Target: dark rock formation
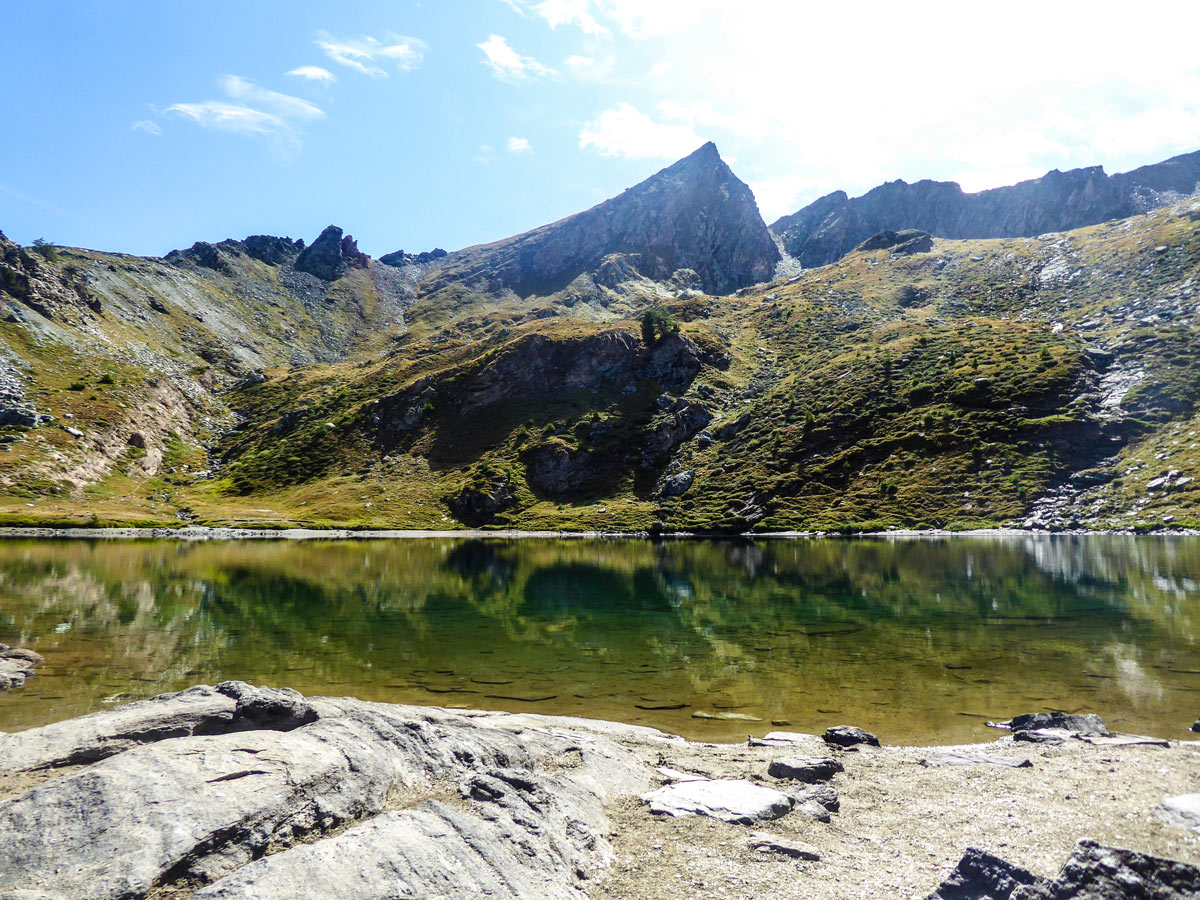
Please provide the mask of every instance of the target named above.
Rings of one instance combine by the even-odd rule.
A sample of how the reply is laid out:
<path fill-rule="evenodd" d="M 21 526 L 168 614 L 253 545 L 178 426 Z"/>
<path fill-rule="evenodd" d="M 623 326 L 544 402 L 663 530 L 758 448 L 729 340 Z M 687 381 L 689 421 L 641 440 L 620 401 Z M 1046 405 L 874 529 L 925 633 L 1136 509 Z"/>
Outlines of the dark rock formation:
<path fill-rule="evenodd" d="M 926 900 L 1010 900 L 1015 890 L 1021 887 L 1035 884 L 1039 879 L 1030 872 L 977 848 L 968 848 L 952 873 Z"/>
<path fill-rule="evenodd" d="M 558 438 L 530 448 L 521 454 L 527 468 L 527 481 L 534 490 L 553 499 L 564 499 L 589 493 L 599 489 L 615 475 L 618 458 L 597 458 L 585 448 L 573 447 Z"/>
<path fill-rule="evenodd" d="M 849 726 L 840 725 L 828 728 L 823 735 L 823 740 L 831 746 L 842 747 L 849 747 L 863 744 L 871 746 L 880 746 L 880 742 L 876 736 L 860 728 Z"/>
<path fill-rule="evenodd" d="M 454 516 L 465 524 L 472 526 L 482 525 L 492 521 L 498 513 L 512 506 L 516 499 L 512 486 L 504 476 L 495 476 L 482 482 L 464 485 L 459 491 L 448 499 L 447 503 Z"/>
<path fill-rule="evenodd" d="M 1019 237 L 1072 229 L 1138 214 L 1170 203 L 1195 191 L 1200 183 L 1200 150 L 1125 173 L 1108 177 L 1100 166 L 1061 172 L 1055 169 L 1038 179 L 977 193 L 965 194 L 956 183 L 922 180 L 912 185 L 900 180 L 880 185 L 861 197 L 849 198 L 844 191 L 837 191 L 772 224 L 770 231 L 781 239 L 785 250 L 807 268 L 832 263 L 878 232 L 917 228 L 938 237 L 957 238 Z"/>
<path fill-rule="evenodd" d="M 1126 850 L 1101 846 L 1094 841 L 1084 840 L 1079 842 L 1055 879 L 1040 878 L 1023 869 L 975 848 L 968 849 L 955 870 L 926 900 L 1128 900 L 1183 900 L 1200 895 L 1200 868 L 1188 864 Z"/>
<path fill-rule="evenodd" d="M 1022 732 L 1049 729 L 1058 729 L 1075 734 L 1085 734 L 1108 735 L 1109 731 L 1099 716 L 1092 714 L 1072 714 L 1060 712 L 1040 712 L 1015 716 L 1008 724 L 1014 734 Z"/>
<path fill-rule="evenodd" d="M 241 242 L 242 248 L 246 255 L 270 265 L 285 265 L 293 262 L 299 253 L 303 251 L 305 246 L 304 241 L 299 239 L 295 240 L 285 237 L 279 237 L 267 235 L 250 235 Z"/>
<path fill-rule="evenodd" d="M 359 251 L 353 238 L 348 235 L 343 236 L 342 229 L 331 224 L 323 230 L 318 238 L 310 245 L 299 253 L 293 265 L 296 270 L 308 273 L 326 281 L 333 281 L 345 275 L 349 268 L 366 268 L 369 262 L 369 257 Z"/>
<path fill-rule="evenodd" d="M 928 233 L 914 229 L 908 229 L 897 232 L 889 230 L 882 231 L 867 239 L 855 249 L 861 252 L 866 252 L 889 248 L 893 254 L 902 255 L 908 255 L 920 252 L 928 252 L 932 247 L 932 238 Z"/>
<path fill-rule="evenodd" d="M 772 761 L 768 768 L 768 774 L 774 778 L 794 780 L 812 784 L 830 780 L 836 774 L 844 771 L 844 766 L 837 760 L 827 757 L 784 757 Z"/>
<path fill-rule="evenodd" d="M 448 252 L 440 248 L 435 248 L 434 250 L 413 254 L 405 253 L 402 249 L 380 256 L 379 261 L 389 266 L 398 267 L 410 265 L 422 265 L 435 262 L 447 256 Z"/>
<path fill-rule="evenodd" d="M 781 256 L 759 213 L 752 194 L 721 159 L 714 144 L 710 143 L 620 195 L 591 209 L 527 233 L 453 254 L 439 275 L 440 279 L 483 282 L 495 290 L 509 289 L 521 296 L 552 293 L 565 287 L 579 275 L 599 271 L 610 254 L 625 254 L 630 267 L 643 276 L 666 279 L 678 269 L 693 269 L 705 291 L 722 294 L 770 278 Z M 609 282 L 614 272 L 600 276 Z"/>
<path fill-rule="evenodd" d="M 198 241 L 186 250 L 172 250 L 164 258 L 169 262 L 177 264 L 184 262 L 190 262 L 197 266 L 226 274 L 231 271 L 229 263 L 223 256 L 218 247 L 208 242 Z"/>

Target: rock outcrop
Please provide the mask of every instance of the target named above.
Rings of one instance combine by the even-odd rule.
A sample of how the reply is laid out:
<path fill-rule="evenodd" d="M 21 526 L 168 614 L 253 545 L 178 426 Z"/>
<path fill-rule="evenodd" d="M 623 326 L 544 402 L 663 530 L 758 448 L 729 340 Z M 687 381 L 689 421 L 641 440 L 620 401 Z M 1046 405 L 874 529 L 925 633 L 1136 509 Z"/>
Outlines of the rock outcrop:
<path fill-rule="evenodd" d="M 656 280 L 668 280 L 676 270 L 694 270 L 681 276 L 683 282 L 695 280 L 709 293 L 724 293 L 771 278 L 781 255 L 760 216 L 751 190 L 732 173 L 712 142 L 618 196 L 589 210 L 535 230 L 491 244 L 474 247 L 452 254 L 437 278 L 486 283 L 493 290 L 508 289 L 521 296 L 550 294 L 563 288 L 581 274 L 599 272 L 604 283 L 639 275 Z"/>
<path fill-rule="evenodd" d="M 1092 840 L 1079 842 L 1055 879 L 1040 878 L 1021 868 L 976 848 L 968 849 L 954 872 L 927 900 L 1104 900 L 1122 898 L 1138 898 L 1142 900 L 1183 900 L 1197 896 L 1200 891 L 1200 868 L 1182 863 L 1127 850 L 1102 846 Z"/>
<path fill-rule="evenodd" d="M 307 700 L 299 695 L 232 682 L 214 687 L 198 687 L 65 723 L 0 737 L 1 770 L 9 775 L 75 766 L 0 802 L 0 896 L 19 898 L 142 898 L 155 891 L 204 885 L 198 898 L 461 896 L 580 898 L 579 884 L 610 857 L 604 801 L 646 790 L 650 781 L 629 753 L 599 734 L 563 730 L 550 719 L 496 716 L 328 699 Z"/>
<path fill-rule="evenodd" d="M 1200 182 L 1200 150 L 1125 173 L 1109 176 L 1098 166 L 1065 171 L 1052 170 L 1041 178 L 976 193 L 964 193 L 957 183 L 925 180 L 910 184 L 901 180 L 885 183 L 854 199 L 841 190 L 824 196 L 795 213 L 773 222 L 770 231 L 780 239 L 785 250 L 807 268 L 835 261 L 878 232 L 919 229 L 937 237 L 962 239 L 1029 236 L 1077 228 L 1134 215 L 1167 205 L 1195 192 Z"/>
<path fill-rule="evenodd" d="M 340 227 L 330 225 L 325 228 L 314 242 L 298 254 L 293 265 L 296 270 L 310 274 L 325 281 L 333 281 L 343 276 L 351 268 L 366 268 L 369 262 L 369 257 L 359 251 L 353 237 L 345 235 Z"/>

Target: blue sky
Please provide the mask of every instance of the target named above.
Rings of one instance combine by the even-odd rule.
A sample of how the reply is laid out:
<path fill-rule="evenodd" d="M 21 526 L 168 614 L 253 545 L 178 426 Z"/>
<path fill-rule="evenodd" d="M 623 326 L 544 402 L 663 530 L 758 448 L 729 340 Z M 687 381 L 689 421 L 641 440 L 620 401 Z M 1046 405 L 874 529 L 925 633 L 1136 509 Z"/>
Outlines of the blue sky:
<path fill-rule="evenodd" d="M 886 179 L 952 178 L 973 191 L 1073 166 L 1103 164 L 1110 173 L 1200 148 L 1200 54 L 1188 51 L 1188 36 L 1200 32 L 1200 2 L 1143 2 L 1132 33 L 1127 10 L 1118 17 L 1075 3 L 786 4 L 763 0 L 384 0 L 363 2 L 3 0 L 0 82 L 8 87 L 0 168 L 0 230 L 24 244 L 39 236 L 63 244 L 156 255 L 200 241 L 267 232 L 311 239 L 329 222 L 343 226 L 374 256 L 393 250 L 454 249 L 520 232 L 581 210 L 630 186 L 710 139 L 755 192 L 768 222 L 835 188 L 859 193 Z"/>

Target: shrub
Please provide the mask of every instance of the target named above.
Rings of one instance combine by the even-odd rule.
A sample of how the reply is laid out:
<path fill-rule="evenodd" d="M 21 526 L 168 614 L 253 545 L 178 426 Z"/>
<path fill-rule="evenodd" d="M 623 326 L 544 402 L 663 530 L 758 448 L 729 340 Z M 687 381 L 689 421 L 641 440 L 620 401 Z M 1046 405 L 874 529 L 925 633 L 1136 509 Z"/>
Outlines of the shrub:
<path fill-rule="evenodd" d="M 33 249 L 48 261 L 54 262 L 58 260 L 59 256 L 57 248 L 54 244 L 39 237 L 33 241 Z"/>
<path fill-rule="evenodd" d="M 670 336 L 677 334 L 681 328 L 678 320 L 665 310 L 654 308 L 643 313 L 640 320 L 642 338 L 645 344 L 650 347 L 658 346 Z"/>

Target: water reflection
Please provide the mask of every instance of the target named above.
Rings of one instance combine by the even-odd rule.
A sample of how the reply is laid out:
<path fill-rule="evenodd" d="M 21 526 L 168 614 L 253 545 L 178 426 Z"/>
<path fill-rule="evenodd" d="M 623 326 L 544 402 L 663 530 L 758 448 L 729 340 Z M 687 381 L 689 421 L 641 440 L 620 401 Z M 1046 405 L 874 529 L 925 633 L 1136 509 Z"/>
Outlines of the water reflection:
<path fill-rule="evenodd" d="M 34 647 L 48 658 L 41 675 L 0 701 L 0 729 L 13 730 L 95 710 L 108 703 L 228 678 L 385 700 L 585 715 L 645 723 L 694 737 L 728 740 L 784 722 L 805 731 L 837 722 L 858 723 L 893 741 L 956 741 L 987 738 L 983 720 L 1043 708 L 1098 711 L 1119 728 L 1179 737 L 1200 710 L 1200 539 L 1029 537 L 930 540 L 686 541 L 655 544 L 639 541 L 92 542 L 0 541 L 0 641 Z"/>

